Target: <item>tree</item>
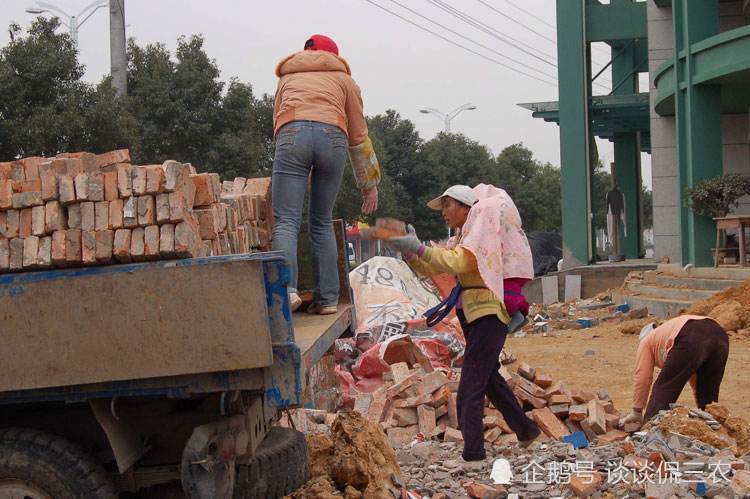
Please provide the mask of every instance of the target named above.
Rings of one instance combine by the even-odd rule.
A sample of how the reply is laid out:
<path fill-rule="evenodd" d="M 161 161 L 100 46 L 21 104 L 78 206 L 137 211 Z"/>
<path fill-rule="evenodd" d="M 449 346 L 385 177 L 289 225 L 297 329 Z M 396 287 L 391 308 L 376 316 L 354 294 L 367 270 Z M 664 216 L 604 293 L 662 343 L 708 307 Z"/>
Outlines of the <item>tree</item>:
<path fill-rule="evenodd" d="M 18 156 L 44 155 L 51 156 L 63 151 L 84 150 L 97 151 L 98 146 L 127 143 L 127 118 L 121 118 L 115 111 L 120 112 L 114 94 L 82 82 L 84 67 L 78 62 L 75 48 L 68 34 L 58 34 L 59 19 L 38 17 L 32 23 L 24 37 L 18 25 L 13 24 L 9 27 L 11 42 L 0 50 L 0 157 L 8 159 Z"/>
<path fill-rule="evenodd" d="M 644 229 L 653 228 L 653 192 L 649 189 L 642 185 L 641 196 L 641 201 L 643 205 L 643 222 L 642 224 Z"/>

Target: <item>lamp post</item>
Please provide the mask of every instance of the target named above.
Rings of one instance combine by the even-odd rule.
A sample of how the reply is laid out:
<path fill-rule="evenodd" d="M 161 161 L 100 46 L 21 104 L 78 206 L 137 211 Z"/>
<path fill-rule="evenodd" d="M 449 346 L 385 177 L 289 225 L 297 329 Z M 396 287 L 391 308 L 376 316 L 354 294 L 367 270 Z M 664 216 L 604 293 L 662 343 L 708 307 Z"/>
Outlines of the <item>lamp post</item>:
<path fill-rule="evenodd" d="M 107 0 L 95 0 L 76 15 L 70 15 L 52 4 L 40 1 L 36 3 L 37 7 L 31 7 L 26 9 L 27 13 L 38 15 L 46 12 L 51 14 L 60 16 L 61 23 L 69 29 L 70 35 L 76 49 L 78 45 L 78 30 L 98 9 L 109 6 Z"/>
<path fill-rule="evenodd" d="M 472 110 L 476 110 L 477 107 L 469 103 L 467 103 L 460 106 L 452 111 L 448 113 L 444 113 L 434 108 L 426 108 L 420 109 L 420 112 L 424 114 L 434 114 L 440 118 L 444 123 L 444 129 L 445 133 L 451 133 L 451 120 L 463 111 Z"/>

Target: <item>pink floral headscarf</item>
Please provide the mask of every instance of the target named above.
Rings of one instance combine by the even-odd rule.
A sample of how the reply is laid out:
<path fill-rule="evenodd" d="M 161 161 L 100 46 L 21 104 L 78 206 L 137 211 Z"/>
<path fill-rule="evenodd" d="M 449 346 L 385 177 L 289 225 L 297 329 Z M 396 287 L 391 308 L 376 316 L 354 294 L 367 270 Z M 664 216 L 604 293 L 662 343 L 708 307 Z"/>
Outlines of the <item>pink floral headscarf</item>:
<path fill-rule="evenodd" d="M 461 230 L 460 237 L 451 241 L 448 246 L 463 246 L 475 255 L 480 274 L 487 287 L 502 299 L 504 295 L 504 280 L 514 278 L 533 279 L 534 275 L 532 255 L 528 241 L 522 227 L 520 215 L 514 203 L 506 191 L 488 184 L 480 184 L 473 188 L 478 200 L 469 212 L 467 221 Z"/>

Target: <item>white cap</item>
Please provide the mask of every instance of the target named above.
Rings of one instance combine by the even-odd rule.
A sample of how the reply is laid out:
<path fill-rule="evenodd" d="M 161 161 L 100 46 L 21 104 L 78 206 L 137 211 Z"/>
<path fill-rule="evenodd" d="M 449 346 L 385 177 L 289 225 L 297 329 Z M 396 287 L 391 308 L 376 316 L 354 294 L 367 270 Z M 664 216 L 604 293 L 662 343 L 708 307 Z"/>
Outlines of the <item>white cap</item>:
<path fill-rule="evenodd" d="M 477 202 L 477 198 L 472 188 L 465 185 L 455 185 L 450 187 L 440 196 L 435 198 L 426 204 L 428 207 L 434 210 L 442 210 L 442 199 L 445 197 L 450 197 L 468 206 L 472 206 Z"/>

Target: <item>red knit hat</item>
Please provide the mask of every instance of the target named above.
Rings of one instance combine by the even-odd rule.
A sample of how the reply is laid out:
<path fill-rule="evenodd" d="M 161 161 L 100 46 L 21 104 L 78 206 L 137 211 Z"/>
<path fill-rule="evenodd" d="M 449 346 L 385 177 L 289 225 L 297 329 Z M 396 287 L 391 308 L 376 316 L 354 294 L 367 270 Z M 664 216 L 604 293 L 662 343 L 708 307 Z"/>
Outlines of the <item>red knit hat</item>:
<path fill-rule="evenodd" d="M 330 38 L 324 35 L 319 34 L 315 34 L 310 37 L 306 42 L 304 46 L 304 50 L 320 50 L 329 52 L 334 54 L 338 56 L 339 52 L 338 48 L 335 42 Z"/>

